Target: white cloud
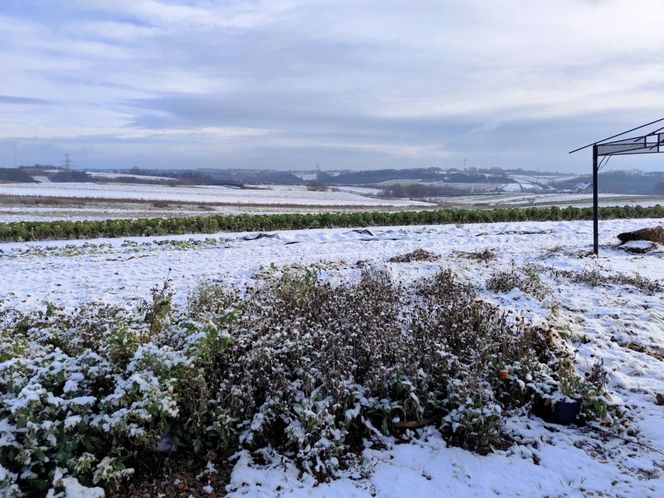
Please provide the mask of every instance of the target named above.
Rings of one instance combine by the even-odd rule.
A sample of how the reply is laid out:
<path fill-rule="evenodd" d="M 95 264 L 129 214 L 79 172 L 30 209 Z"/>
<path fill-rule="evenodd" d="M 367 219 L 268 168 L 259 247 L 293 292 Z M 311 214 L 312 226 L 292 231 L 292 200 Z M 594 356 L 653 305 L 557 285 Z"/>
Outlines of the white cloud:
<path fill-rule="evenodd" d="M 527 166 L 540 151 L 527 152 L 519 138 L 503 134 L 509 127 L 525 127 L 534 138 L 575 130 L 584 139 L 603 134 L 623 118 L 627 125 L 658 115 L 653 105 L 664 97 L 664 30 L 664 4 L 656 0 L 559 0 L 553 2 L 517 0 L 383 0 L 201 0 L 188 2 L 147 0 L 55 0 L 27 13 L 26 1 L 9 0 L 0 7 L 0 57 L 6 70 L 0 82 L 0 95 L 47 100 L 51 105 L 14 104 L 0 119 L 0 138 L 48 140 L 57 148 L 63 139 L 69 148 L 95 137 L 96 143 L 132 140 L 132 152 L 140 141 L 155 161 L 179 163 L 183 160 L 150 145 L 150 141 L 168 140 L 178 150 L 192 150 L 187 141 L 199 148 L 212 166 L 220 158 L 216 140 L 232 141 L 235 165 L 251 167 L 258 151 L 280 151 L 274 166 L 285 167 L 312 162 L 303 149 L 318 157 L 338 148 L 364 166 L 432 165 L 476 153 L 509 167 L 510 153 L 518 165 Z M 116 143 L 108 146 L 108 162 L 127 155 Z M 550 144 L 552 161 L 562 160 L 556 149 L 566 151 L 568 143 Z M 196 112 L 187 112 L 186 105 L 196 97 Z M 180 106 L 168 105 L 174 97 L 181 98 Z M 0 149 L 0 164 L 7 160 Z"/>

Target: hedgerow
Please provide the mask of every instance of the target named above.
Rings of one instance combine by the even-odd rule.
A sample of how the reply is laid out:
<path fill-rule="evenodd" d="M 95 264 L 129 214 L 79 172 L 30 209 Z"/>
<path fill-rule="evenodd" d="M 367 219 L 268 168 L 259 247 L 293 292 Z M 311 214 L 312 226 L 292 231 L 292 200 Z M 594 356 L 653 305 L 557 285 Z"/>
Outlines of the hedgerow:
<path fill-rule="evenodd" d="M 207 451 L 224 452 L 272 447 L 320 479 L 335 475 L 365 441 L 383 442 L 389 434 L 407 438 L 412 428 L 434 424 L 451 444 L 484 453 L 505 444 L 501 436 L 502 419 L 511 413 L 527 411 L 534 398 L 553 400 L 566 396 L 589 396 L 602 407 L 601 386 L 591 386 L 574 372 L 572 351 L 550 327 L 529 324 L 523 317 L 479 299 L 475 291 L 446 270 L 429 279 L 406 285 L 393 282 L 385 271 L 366 270 L 357 281 L 334 285 L 320 281 L 313 269 L 301 268 L 270 274 L 261 282 L 240 292 L 208 285 L 192 296 L 186 309 L 173 309 L 168 285 L 155 289 L 151 300 L 132 310 L 93 304 L 69 312 L 49 305 L 46 310 L 25 315 L 8 309 L 0 314 L 0 474 L 6 495 L 58 493 L 64 478 L 121 492 L 123 482 L 166 459 L 184 455 L 204 459 Z"/>
<path fill-rule="evenodd" d="M 248 214 L 138 219 L 73 221 L 51 221 L 45 222 L 29 221 L 0 223 L 0 241 L 20 241 L 94 238 L 103 237 L 152 236 L 197 233 L 212 233 L 220 231 L 264 231 L 290 229 L 411 225 L 424 224 L 513 222 L 518 221 L 556 221 L 587 220 L 592 219 L 592 208 L 564 207 L 543 207 L 483 209 L 450 209 L 413 211 L 379 212 L 374 211 L 307 214 L 280 214 L 260 215 Z M 626 218 L 664 218 L 664 206 L 659 205 L 648 207 L 636 206 L 600 207 L 601 219 Z"/>

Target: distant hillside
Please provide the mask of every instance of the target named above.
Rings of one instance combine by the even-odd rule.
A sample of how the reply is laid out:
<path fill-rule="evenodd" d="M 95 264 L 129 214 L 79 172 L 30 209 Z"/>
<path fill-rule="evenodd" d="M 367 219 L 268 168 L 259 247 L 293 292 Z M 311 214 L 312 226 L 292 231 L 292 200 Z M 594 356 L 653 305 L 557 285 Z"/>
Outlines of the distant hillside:
<path fill-rule="evenodd" d="M 106 182 L 187 185 L 219 185 L 243 188 L 248 185 L 299 185 L 323 190 L 329 187 L 370 187 L 385 195 L 397 197 L 431 197 L 491 193 L 558 193 L 579 192 L 587 189 L 592 182 L 592 175 L 575 175 L 514 169 L 503 170 L 498 168 L 481 169 L 477 168 L 456 169 L 430 168 L 364 170 L 356 171 L 348 170 L 326 171 L 313 170 L 303 171 L 286 171 L 259 169 L 145 169 L 134 168 L 121 170 L 92 171 L 72 170 L 68 172 L 59 167 L 36 165 L 31 167 L 10 168 L 0 169 L 0 182 L 34 182 L 35 178 L 46 177 L 55 182 Z M 647 195 L 664 195 L 664 172 L 629 171 L 609 171 L 601 173 L 599 189 L 602 193 Z"/>
<path fill-rule="evenodd" d="M 335 185 L 377 185 L 388 181 L 401 180 L 428 182 L 467 183 L 510 183 L 512 179 L 503 172 L 491 172 L 447 170 L 437 168 L 417 169 L 393 169 L 362 171 L 347 171 L 336 175 L 332 175 L 322 172 L 318 174 L 318 180 Z"/>
<path fill-rule="evenodd" d="M 292 172 L 287 171 L 265 170 L 241 169 L 223 169 L 219 170 L 211 169 L 198 170 L 202 171 L 213 178 L 222 178 L 229 179 L 244 184 L 270 184 L 293 185 L 302 185 L 306 183 L 301 177 L 297 176 Z"/>
<path fill-rule="evenodd" d="M 664 194 L 664 172 L 646 172 L 622 171 L 607 171 L 609 172 L 600 173 L 598 183 L 599 191 L 606 193 L 643 195 Z M 579 184 L 592 184 L 592 175 L 584 175 L 561 181 L 551 183 L 551 186 L 559 190 L 572 190 Z"/>

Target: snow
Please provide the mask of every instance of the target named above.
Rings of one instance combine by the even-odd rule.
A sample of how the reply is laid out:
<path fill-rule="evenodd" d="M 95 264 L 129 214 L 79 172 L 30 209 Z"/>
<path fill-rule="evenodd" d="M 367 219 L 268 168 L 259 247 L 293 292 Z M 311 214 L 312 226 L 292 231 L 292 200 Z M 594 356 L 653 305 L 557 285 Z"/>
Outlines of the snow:
<path fill-rule="evenodd" d="M 406 496 L 429 497 L 544 496 L 591 496 L 595 494 L 617 496 L 654 496 L 662 489 L 663 482 L 620 480 L 616 466 L 598 460 L 573 444 L 573 438 L 564 437 L 556 444 L 540 444 L 537 449 L 528 446 L 482 456 L 458 448 L 448 447 L 437 431 L 426 429 L 421 431 L 419 439 L 411 443 L 395 445 L 388 451 L 365 450 L 363 457 L 372 464 L 373 470 L 369 478 L 360 480 L 346 477 L 316 486 L 308 479 L 301 479 L 294 467 L 275 462 L 268 465 L 256 465 L 247 453 L 242 454 L 234 469 L 229 487 L 229 497 L 247 496 L 258 497 L 280 496 L 285 497 L 331 497 L 335 496 L 400 498 Z M 523 422 L 531 427 L 523 432 L 540 441 L 546 430 L 541 422 L 529 420 Z"/>
<path fill-rule="evenodd" d="M 522 188 L 521 184 L 519 183 L 510 183 L 502 186 L 501 189 L 504 192 L 521 192 Z"/>
<path fill-rule="evenodd" d="M 656 248 L 656 244 L 652 242 L 643 240 L 632 240 L 634 241 L 629 241 L 621 245 L 622 249 L 635 252 L 644 252 Z"/>
<path fill-rule="evenodd" d="M 527 206 L 531 205 L 544 206 L 557 205 L 563 207 L 570 205 L 580 207 L 592 205 L 592 194 L 582 193 L 522 193 L 510 187 L 505 193 L 443 197 L 435 198 L 439 201 L 455 205 L 482 206 Z M 653 206 L 657 204 L 664 204 L 664 196 L 647 196 L 623 194 L 617 194 L 599 193 L 600 206 L 621 206 L 628 205 Z"/>
<path fill-rule="evenodd" d="M 105 494 L 102 488 L 96 487 L 87 487 L 80 484 L 76 478 L 72 477 L 67 477 L 61 480 L 65 490 L 65 498 L 103 498 Z"/>
<path fill-rule="evenodd" d="M 435 273 L 441 266 L 451 268 L 462 278 L 479 288 L 483 298 L 519 312 L 535 323 L 549 321 L 568 336 L 576 351 L 578 371 L 585 372 L 599 358 L 610 374 L 609 388 L 615 404 L 622 407 L 633 431 L 615 435 L 596 423 L 583 427 L 552 425 L 528 414 L 509 418 L 503 430 L 515 441 L 510 448 L 484 456 L 447 446 L 435 428 L 421 429 L 416 440 L 406 443 L 390 440 L 385 449 L 364 448 L 362 463 L 342 471 L 334 480 L 318 484 L 283 457 L 272 454 L 258 464 L 247 451 L 237 453 L 228 491 L 231 496 L 333 497 L 471 496 L 664 496 L 664 427 L 661 407 L 655 404 L 656 395 L 664 392 L 662 357 L 664 338 L 664 292 L 648 293 L 623 284 L 592 286 L 553 276 L 548 270 L 595 270 L 607 276 L 622 273 L 644 277 L 664 283 L 663 251 L 632 255 L 618 247 L 617 233 L 663 224 L 661 219 L 600 221 L 600 257 L 587 257 L 592 241 L 592 222 L 533 222 L 463 225 L 442 225 L 272 232 L 269 237 L 256 238 L 254 233 L 228 233 L 142 238 L 0 244 L 0 302 L 23 310 L 42 309 L 46 300 L 71 308 L 94 299 L 124 305 L 147 298 L 153 286 L 171 277 L 177 305 L 183 305 L 189 292 L 203 281 L 237 286 L 249 282 L 271 265 L 314 264 L 323 278 L 336 279 L 357 276 L 357 262 L 365 259 L 387 267 L 395 278 L 405 282 Z M 536 264 L 542 282 L 552 292 L 540 301 L 517 289 L 507 294 L 496 294 L 482 287 L 495 271 Z M 437 262 L 389 263 L 389 259 L 421 247 L 443 257 Z M 464 257 L 460 253 L 488 249 L 497 255 L 488 265 Z M 151 379 L 136 377 L 131 381 L 149 390 Z M 26 389 L 21 403 L 43 394 Z M 67 423 L 74 426 L 79 421 L 73 417 Z M 92 402 L 81 397 L 72 402 Z M 114 397 L 126 387 L 118 386 Z"/>
<path fill-rule="evenodd" d="M 170 276 L 178 299 L 183 302 L 189 292 L 201 282 L 212 280 L 235 285 L 248 281 L 257 272 L 273 263 L 277 265 L 300 264 L 329 264 L 343 260 L 349 264 L 368 258 L 380 262 L 421 247 L 448 256 L 457 251 L 474 251 L 489 247 L 518 260 L 525 260 L 542 251 L 561 245 L 571 251 L 589 250 L 592 237 L 592 223 L 585 221 L 572 222 L 539 222 L 370 228 L 370 235 L 349 229 L 287 231 L 273 232 L 271 236 L 249 241 L 246 233 L 226 233 L 140 238 L 14 243 L 0 243 L 0 272 L 3 276 L 0 297 L 23 309 L 41 306 L 47 301 L 70 306 L 82 302 L 99 299 L 116 304 L 145 299 L 152 287 Z M 616 271 L 630 271 L 659 278 L 664 277 L 663 269 L 653 268 L 649 261 L 620 251 L 606 250 L 605 265 Z M 600 222 L 600 245 L 615 245 L 618 233 L 658 224 L 660 220 L 612 220 Z M 395 268 L 397 274 L 408 270 Z"/>

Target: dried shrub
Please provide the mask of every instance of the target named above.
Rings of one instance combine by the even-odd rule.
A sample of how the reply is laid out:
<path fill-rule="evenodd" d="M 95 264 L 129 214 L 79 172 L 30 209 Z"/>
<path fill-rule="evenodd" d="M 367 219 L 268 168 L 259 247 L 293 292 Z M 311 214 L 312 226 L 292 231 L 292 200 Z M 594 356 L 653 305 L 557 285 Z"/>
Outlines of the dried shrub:
<path fill-rule="evenodd" d="M 349 462 L 363 441 L 381 442 L 386 434 L 408 436 L 406 429 L 431 424 L 439 427 L 449 443 L 484 453 L 501 444 L 502 417 L 514 410 L 525 410 L 535 396 L 551 398 L 561 395 L 561 379 L 581 393 L 584 383 L 569 369 L 563 380 L 560 365 L 571 361 L 572 355 L 549 328 L 530 326 L 522 317 L 479 299 L 471 287 L 462 283 L 448 269 L 422 282 L 406 286 L 393 282 L 386 271 L 365 270 L 358 281 L 336 285 L 320 281 L 310 268 L 291 268 L 270 273 L 265 281 L 246 289 L 240 298 L 218 286 L 204 287 L 191 297 L 188 310 L 175 310 L 159 305 L 169 295 L 165 286 L 156 290 L 147 322 L 144 310 L 107 309 L 91 306 L 72 314 L 59 310 L 25 316 L 4 313 L 3 330 L 12 330 L 0 348 L 0 389 L 5 394 L 0 408 L 1 430 L 0 463 L 13 490 L 43 494 L 61 476 L 70 475 L 84 484 L 116 489 L 134 472 L 146 472 L 168 454 L 203 459 L 208 451 L 223 452 L 271 447 L 297 462 L 303 470 L 325 479 Z M 76 343 L 77 332 L 88 327 L 95 333 Z M 66 351 L 58 347 L 72 342 Z"/>
<path fill-rule="evenodd" d="M 219 284 L 201 284 L 191 294 L 188 299 L 188 312 L 193 316 L 200 317 L 220 315 L 224 315 L 227 310 L 234 308 L 238 304 L 239 298 L 234 290 Z"/>
<path fill-rule="evenodd" d="M 465 258 L 481 262 L 487 263 L 496 259 L 496 255 L 490 248 L 485 248 L 484 250 L 478 251 L 464 252 L 460 252 L 459 255 Z"/>
<path fill-rule="evenodd" d="M 541 280 L 539 269 L 533 266 L 525 266 L 518 270 L 514 264 L 509 271 L 499 271 L 493 274 L 487 284 L 487 289 L 500 293 L 507 293 L 516 288 L 539 299 L 543 299 L 552 292 Z"/>
<path fill-rule="evenodd" d="M 161 331 L 172 309 L 172 298 L 173 294 L 168 277 L 161 286 L 155 286 L 152 290 L 152 297 L 151 302 L 144 301 L 143 306 L 145 313 L 145 320 L 149 325 L 151 333 L 157 333 Z"/>
<path fill-rule="evenodd" d="M 561 270 L 552 269 L 551 272 L 554 276 L 565 278 L 575 283 L 579 283 L 593 287 L 597 286 L 620 285 L 625 285 L 633 287 L 651 295 L 664 291 L 664 287 L 660 282 L 644 277 L 638 273 L 632 274 L 620 273 L 620 272 L 604 274 L 599 269 L 585 269 L 581 271 Z"/>
<path fill-rule="evenodd" d="M 430 252 L 423 249 L 417 249 L 412 252 L 390 258 L 388 261 L 392 263 L 407 263 L 419 261 L 437 261 L 440 257 Z"/>

